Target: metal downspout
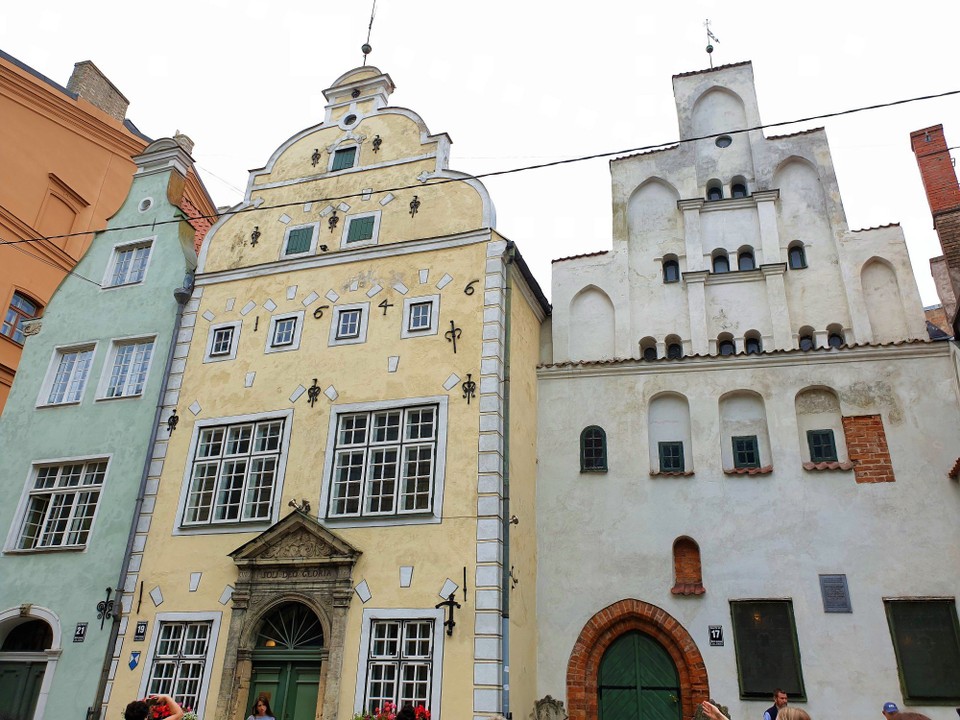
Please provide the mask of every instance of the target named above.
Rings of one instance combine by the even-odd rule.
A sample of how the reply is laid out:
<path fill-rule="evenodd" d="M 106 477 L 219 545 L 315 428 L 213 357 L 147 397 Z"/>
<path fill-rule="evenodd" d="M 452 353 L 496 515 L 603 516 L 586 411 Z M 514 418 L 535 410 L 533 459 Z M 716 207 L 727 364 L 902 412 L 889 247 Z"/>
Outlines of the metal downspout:
<path fill-rule="evenodd" d="M 501 652 L 502 674 L 502 715 L 506 718 L 511 718 L 510 709 L 510 656 L 509 651 L 510 641 L 509 630 L 511 579 L 510 548 L 510 385 L 511 322 L 512 288 L 510 273 L 516 251 L 514 243 L 508 241 L 503 257 L 505 261 L 505 292 L 503 410 L 504 431 L 503 436 L 503 480 L 502 525 L 503 547 L 501 602 Z"/>
<path fill-rule="evenodd" d="M 105 692 L 119 631 L 122 613 L 122 599 L 141 511 L 155 443 L 157 438 L 167 385 L 173 360 L 184 309 L 191 296 L 191 291 L 186 288 L 179 288 L 173 292 L 178 304 L 177 313 L 165 366 L 162 385 L 158 396 L 154 419 L 143 467 L 126 547 L 117 584 L 116 603 L 103 665 L 94 703 L 87 711 L 86 716 L 87 720 L 98 717 L 103 717 Z M 192 285 L 192 272 L 188 275 Z"/>

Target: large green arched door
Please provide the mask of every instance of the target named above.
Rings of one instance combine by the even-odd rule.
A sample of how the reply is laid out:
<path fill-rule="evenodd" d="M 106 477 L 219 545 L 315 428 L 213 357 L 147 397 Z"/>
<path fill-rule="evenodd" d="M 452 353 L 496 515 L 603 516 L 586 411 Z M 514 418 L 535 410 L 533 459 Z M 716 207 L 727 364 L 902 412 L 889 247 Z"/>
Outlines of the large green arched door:
<path fill-rule="evenodd" d="M 599 720 L 681 720 L 681 710 L 679 682 L 676 666 L 666 650 L 655 639 L 635 631 L 622 635 L 607 650 L 601 660 L 598 687 L 599 696 L 598 700 Z"/>
<path fill-rule="evenodd" d="M 253 663 L 246 715 L 256 699 L 262 695 L 267 697 L 274 715 L 279 720 L 313 720 L 316 714 L 321 664 L 323 653 L 323 631 L 318 619 L 312 611 L 300 603 L 288 603 L 281 606 L 265 619 L 261 627 L 253 655 Z"/>

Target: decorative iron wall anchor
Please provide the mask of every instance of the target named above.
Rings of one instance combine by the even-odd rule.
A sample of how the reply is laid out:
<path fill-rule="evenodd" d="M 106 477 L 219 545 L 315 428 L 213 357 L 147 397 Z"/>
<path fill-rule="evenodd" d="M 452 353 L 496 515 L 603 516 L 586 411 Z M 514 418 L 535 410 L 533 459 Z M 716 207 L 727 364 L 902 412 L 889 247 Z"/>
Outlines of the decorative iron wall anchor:
<path fill-rule="evenodd" d="M 251 246 L 255 247 L 258 243 L 260 236 L 261 238 L 261 233 L 258 226 L 256 226 L 251 234 Z"/>
<path fill-rule="evenodd" d="M 318 385 L 318 378 L 313 378 L 313 384 L 307 391 L 309 404 L 311 408 L 314 407 L 315 403 L 316 402 L 321 391 L 320 387 Z"/>
<path fill-rule="evenodd" d="M 475 397 L 476 387 L 476 382 L 472 380 L 472 374 L 468 372 L 467 380 L 462 383 L 463 392 L 463 396 L 466 400 L 469 406 L 472 397 Z"/>
<path fill-rule="evenodd" d="M 464 294 L 469 296 L 474 294 L 475 290 L 474 285 L 479 282 L 479 279 L 474 279 L 467 284 L 464 288 Z"/>
<path fill-rule="evenodd" d="M 436 604 L 434 609 L 438 609 L 442 607 L 447 608 L 447 618 L 444 623 L 447 635 L 452 637 L 453 628 L 456 624 L 454 617 L 454 609 L 460 609 L 461 605 L 455 601 L 455 593 L 451 593 L 449 597 L 446 601 Z"/>
<path fill-rule="evenodd" d="M 321 319 L 323 316 L 323 310 L 329 309 L 330 305 L 321 305 L 314 310 L 313 315 L 314 319 Z"/>
<path fill-rule="evenodd" d="M 375 135 L 374 139 L 372 141 L 372 148 L 375 153 L 378 152 L 382 144 L 382 140 L 379 135 Z"/>
<path fill-rule="evenodd" d="M 109 617 L 113 617 L 115 605 L 115 600 L 111 599 L 112 589 L 113 588 L 107 587 L 105 600 L 99 602 L 96 607 L 98 613 L 97 615 L 97 619 L 101 620 L 101 630 L 103 629 L 105 620 Z"/>
<path fill-rule="evenodd" d="M 452 320 L 450 321 L 451 329 L 445 333 L 445 338 L 453 344 L 453 351 L 456 355 L 457 349 L 456 341 L 462 336 L 462 330 L 455 326 L 455 322 Z"/>
<path fill-rule="evenodd" d="M 180 419 L 177 413 L 176 407 L 168 418 L 167 425 L 168 435 L 172 435 L 172 433 L 176 428 Z"/>
<path fill-rule="evenodd" d="M 417 195 L 414 195 L 410 203 L 410 213 L 411 217 L 416 215 L 421 204 L 419 200 Z"/>
<path fill-rule="evenodd" d="M 339 218 L 336 210 L 334 208 L 333 213 L 329 219 L 328 218 L 328 223 L 329 229 L 331 233 L 335 230 L 339 222 Z"/>
<path fill-rule="evenodd" d="M 387 309 L 395 306 L 385 299 L 377 306 L 383 309 L 383 315 L 386 316 L 387 314 Z"/>
<path fill-rule="evenodd" d="M 315 148 L 311 157 L 312 164 L 315 168 L 317 166 L 320 160 L 321 156 L 320 150 L 317 148 Z"/>

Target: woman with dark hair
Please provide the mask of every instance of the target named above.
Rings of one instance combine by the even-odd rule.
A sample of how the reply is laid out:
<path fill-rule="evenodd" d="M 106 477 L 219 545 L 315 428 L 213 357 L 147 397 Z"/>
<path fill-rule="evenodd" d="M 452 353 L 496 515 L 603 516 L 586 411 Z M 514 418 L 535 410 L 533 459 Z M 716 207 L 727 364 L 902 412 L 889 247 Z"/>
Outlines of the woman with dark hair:
<path fill-rule="evenodd" d="M 248 720 L 275 720 L 268 699 L 265 695 L 260 695 L 254 703 L 252 709 L 251 714 L 248 718 Z"/>
<path fill-rule="evenodd" d="M 149 696 L 146 700 L 139 700 L 129 703 L 126 707 L 124 713 L 125 720 L 146 720 L 149 715 L 151 705 L 165 704 L 170 712 L 166 720 L 181 720 L 184 714 L 184 712 L 180 706 L 171 696 L 163 694 Z"/>

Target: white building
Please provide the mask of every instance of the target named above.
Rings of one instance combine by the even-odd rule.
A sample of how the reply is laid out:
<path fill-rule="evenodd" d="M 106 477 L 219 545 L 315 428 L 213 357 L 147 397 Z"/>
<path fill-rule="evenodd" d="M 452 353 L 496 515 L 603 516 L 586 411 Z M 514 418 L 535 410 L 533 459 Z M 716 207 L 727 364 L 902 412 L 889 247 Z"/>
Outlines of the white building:
<path fill-rule="evenodd" d="M 546 329 L 539 379 L 538 578 L 538 695 L 563 699 L 571 719 L 692 718 L 697 702 L 709 696 L 730 707 L 734 719 L 760 718 L 777 686 L 816 717 L 876 715 L 888 699 L 946 720 L 960 701 L 960 648 L 955 597 L 960 590 L 960 485 L 949 477 L 960 438 L 957 347 L 952 342 L 931 342 L 900 226 L 849 230 L 823 129 L 777 137 L 764 137 L 749 62 L 673 77 L 681 140 L 672 148 L 613 160 L 613 249 L 554 262 L 553 317 Z"/>

